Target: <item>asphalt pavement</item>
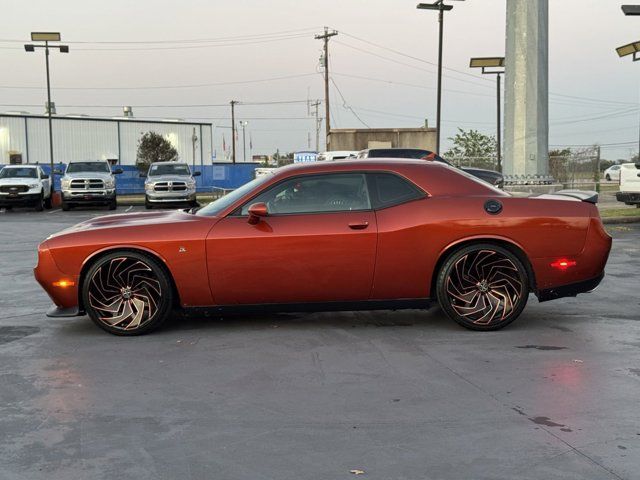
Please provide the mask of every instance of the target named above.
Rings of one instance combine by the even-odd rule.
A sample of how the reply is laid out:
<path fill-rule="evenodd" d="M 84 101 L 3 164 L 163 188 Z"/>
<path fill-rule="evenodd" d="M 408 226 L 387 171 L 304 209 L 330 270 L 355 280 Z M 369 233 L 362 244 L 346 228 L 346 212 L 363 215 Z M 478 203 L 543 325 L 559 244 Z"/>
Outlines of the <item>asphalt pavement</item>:
<path fill-rule="evenodd" d="M 48 319 L 44 314 L 51 302 L 32 277 L 37 244 L 49 234 L 90 217 L 111 212 L 96 210 L 34 212 L 18 210 L 0 215 L 0 480 L 149 479 L 283 480 L 304 479 L 482 479 L 640 479 L 640 224 L 607 226 L 615 240 L 605 279 L 597 292 L 541 304 L 532 296 L 521 318 L 503 331 L 483 333 L 463 330 L 439 311 L 362 312 L 236 317 L 212 320 L 176 318 L 152 335 L 130 338 L 113 337 L 94 326 L 88 318 Z M 140 211 L 137 206 L 116 211 Z"/>

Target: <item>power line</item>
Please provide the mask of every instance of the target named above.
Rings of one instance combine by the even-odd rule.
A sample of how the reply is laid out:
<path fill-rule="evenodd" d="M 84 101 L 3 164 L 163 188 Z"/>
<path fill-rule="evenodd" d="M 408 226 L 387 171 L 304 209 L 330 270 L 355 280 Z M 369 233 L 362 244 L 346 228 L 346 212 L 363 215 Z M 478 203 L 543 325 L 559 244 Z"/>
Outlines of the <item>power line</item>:
<path fill-rule="evenodd" d="M 363 121 L 360 117 L 355 111 L 347 102 L 344 96 L 333 78 L 330 78 L 330 79 L 341 98 L 343 102 L 343 108 L 344 108 L 350 111 L 355 116 L 357 120 L 361 123 L 367 128 L 371 128 L 367 123 Z"/>
<path fill-rule="evenodd" d="M 163 105 L 156 104 L 152 105 L 138 105 L 132 104 L 128 106 L 139 108 L 187 108 L 210 107 L 228 107 L 228 104 L 185 104 Z M 286 101 L 274 101 L 252 102 L 244 102 L 240 101 L 236 102 L 237 105 L 248 106 L 277 105 L 298 104 L 307 103 L 307 100 L 290 100 Z M 115 105 L 89 105 L 67 104 L 60 104 L 59 107 L 72 108 L 121 108 L 123 104 Z M 7 107 L 40 107 L 42 104 L 0 104 L 0 106 Z"/>

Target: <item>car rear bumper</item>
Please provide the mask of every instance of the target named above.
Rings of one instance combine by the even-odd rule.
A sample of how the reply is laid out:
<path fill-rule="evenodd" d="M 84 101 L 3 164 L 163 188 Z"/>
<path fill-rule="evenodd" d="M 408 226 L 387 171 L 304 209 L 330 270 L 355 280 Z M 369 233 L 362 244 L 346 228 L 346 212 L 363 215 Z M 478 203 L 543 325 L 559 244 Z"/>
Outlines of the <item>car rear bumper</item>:
<path fill-rule="evenodd" d="M 618 192 L 617 191 L 616 196 L 617 201 L 627 203 L 631 203 L 635 204 L 640 203 L 640 192 Z"/>
<path fill-rule="evenodd" d="M 565 297 L 574 297 L 581 293 L 589 293 L 596 289 L 604 277 L 604 271 L 599 275 L 591 279 L 562 286 L 538 291 L 537 295 L 539 302 L 543 302 L 557 299 Z"/>

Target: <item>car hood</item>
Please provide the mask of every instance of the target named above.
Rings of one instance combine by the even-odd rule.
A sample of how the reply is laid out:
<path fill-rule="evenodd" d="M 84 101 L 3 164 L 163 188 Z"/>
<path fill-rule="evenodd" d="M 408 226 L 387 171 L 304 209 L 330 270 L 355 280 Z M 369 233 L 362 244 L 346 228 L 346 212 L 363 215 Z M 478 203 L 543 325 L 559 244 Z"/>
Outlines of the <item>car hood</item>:
<path fill-rule="evenodd" d="M 71 179 L 97 179 L 108 180 L 113 178 L 112 173 L 102 172 L 74 172 L 72 173 L 65 173 L 64 177 Z"/>
<path fill-rule="evenodd" d="M 146 183 L 167 182 L 171 181 L 172 182 L 187 182 L 193 179 L 191 176 L 183 175 L 156 175 L 149 177 L 148 176 L 145 182 Z"/>
<path fill-rule="evenodd" d="M 27 185 L 40 182 L 37 178 L 27 178 L 15 177 L 13 178 L 4 178 L 0 179 L 0 185 Z"/>

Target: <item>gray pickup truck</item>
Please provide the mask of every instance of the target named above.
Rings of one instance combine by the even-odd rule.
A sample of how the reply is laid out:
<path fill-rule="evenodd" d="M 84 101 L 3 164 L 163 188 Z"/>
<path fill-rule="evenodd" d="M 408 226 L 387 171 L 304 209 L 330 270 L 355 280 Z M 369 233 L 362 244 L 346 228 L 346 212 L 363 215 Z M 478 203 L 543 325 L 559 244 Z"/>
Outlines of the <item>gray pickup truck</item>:
<path fill-rule="evenodd" d="M 106 161 L 72 161 L 67 166 L 61 179 L 62 201 L 62 210 L 67 211 L 77 205 L 101 205 L 108 206 L 110 210 L 116 210 L 117 204 L 115 174 L 122 174 L 122 169 L 111 170 L 110 164 Z"/>
<path fill-rule="evenodd" d="M 171 162 L 156 162 L 151 164 L 146 175 L 145 186 L 145 207 L 150 210 L 153 206 L 168 205 L 185 204 L 189 206 L 198 206 L 196 199 L 196 182 L 194 177 L 201 175 L 198 171 L 192 173 L 187 163 Z"/>

